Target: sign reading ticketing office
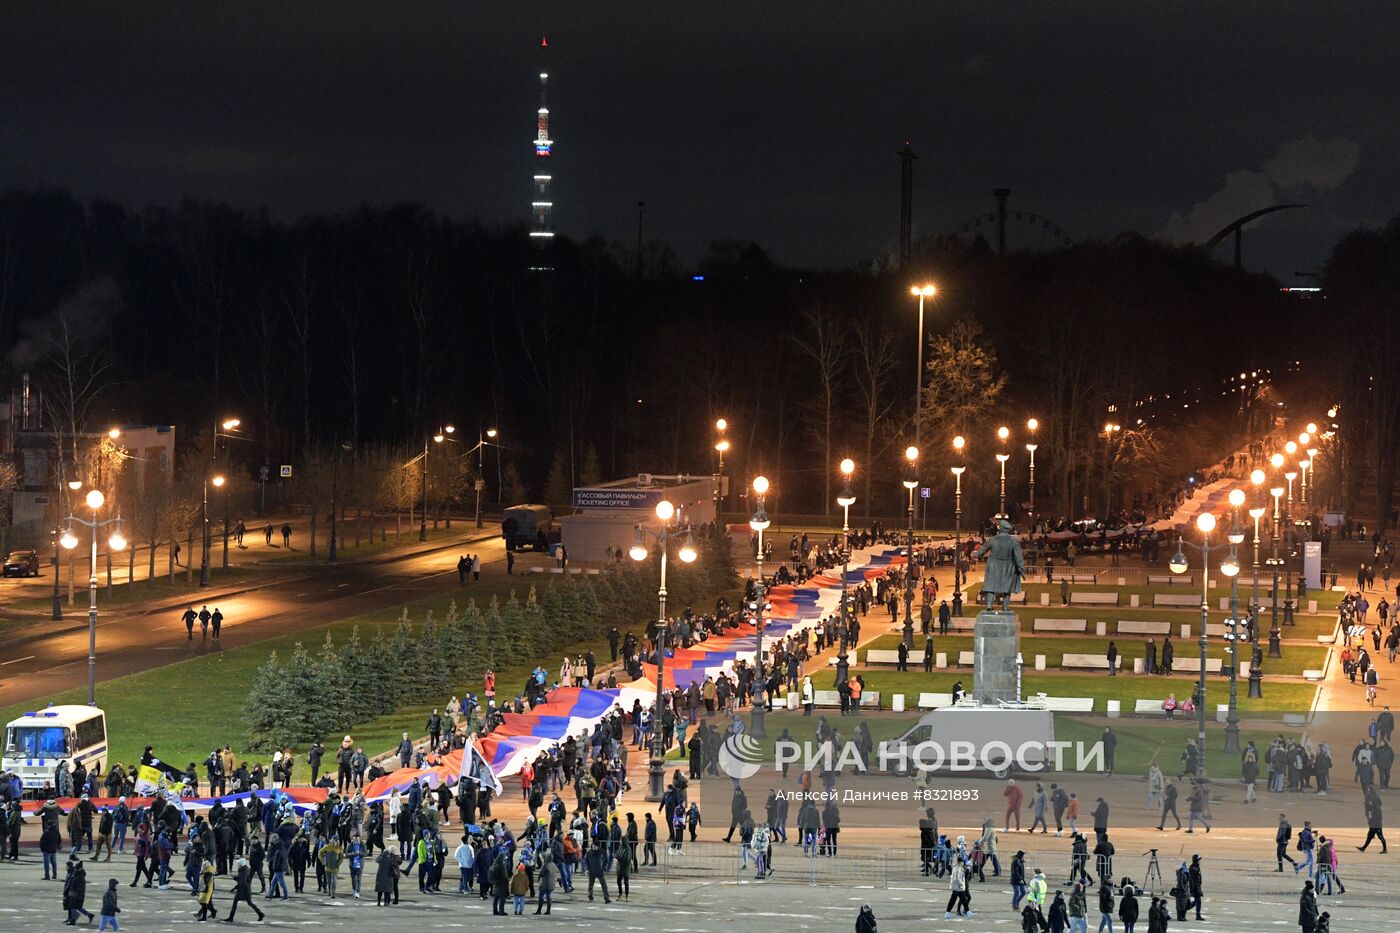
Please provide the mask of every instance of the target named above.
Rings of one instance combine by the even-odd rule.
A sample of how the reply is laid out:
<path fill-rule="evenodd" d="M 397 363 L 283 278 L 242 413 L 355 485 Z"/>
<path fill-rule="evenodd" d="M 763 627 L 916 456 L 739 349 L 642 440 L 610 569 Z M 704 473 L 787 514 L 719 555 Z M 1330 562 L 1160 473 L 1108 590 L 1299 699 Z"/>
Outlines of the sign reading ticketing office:
<path fill-rule="evenodd" d="M 603 488 L 574 488 L 573 493 L 573 507 L 578 508 L 623 509 L 651 509 L 667 495 L 667 489 Z"/>

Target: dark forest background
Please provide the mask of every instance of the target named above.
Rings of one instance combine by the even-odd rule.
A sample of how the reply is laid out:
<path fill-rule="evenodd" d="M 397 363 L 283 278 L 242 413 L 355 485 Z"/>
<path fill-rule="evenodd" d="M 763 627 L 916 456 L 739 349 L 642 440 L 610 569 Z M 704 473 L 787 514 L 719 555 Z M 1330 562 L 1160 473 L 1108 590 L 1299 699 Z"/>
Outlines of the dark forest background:
<path fill-rule="evenodd" d="M 1203 251 L 1128 235 L 1051 251 L 998 256 L 982 241 L 930 240 L 918 244 L 911 269 L 802 270 L 777 266 L 757 243 L 720 240 L 690 269 L 662 242 L 636 247 L 556 237 L 544 254 L 534 250 L 524 229 L 446 218 L 418 205 L 371 206 L 284 223 L 214 202 L 139 209 L 76 199 L 61 191 L 11 190 L 0 196 L 0 342 L 11 387 L 28 371 L 68 418 L 92 430 L 113 422 L 177 424 L 190 445 L 219 417 L 239 416 L 248 441 L 229 450 L 245 480 L 264 464 L 312 464 L 348 443 L 352 460 L 371 450 L 412 453 L 448 422 L 469 447 L 483 427 L 499 428 L 501 449 L 463 465 L 464 482 L 483 466 L 490 499 L 538 498 L 562 505 L 572 484 L 642 473 L 712 473 L 716 419 L 729 420 L 726 470 L 736 485 L 762 470 L 775 482 L 770 507 L 789 512 L 832 512 L 836 462 L 849 455 L 859 462 L 857 513 L 894 514 L 900 507 L 900 459 L 912 433 L 917 281 L 936 281 L 940 292 L 927 306 L 922 480 L 934 486 L 938 515 L 952 511 L 946 481 L 955 432 L 967 436 L 967 509 L 986 508 L 996 493 L 995 425 L 1012 426 L 1012 497 L 1024 498 L 1026 418 L 1037 417 L 1038 510 L 1066 514 L 1154 501 L 1282 411 L 1294 432 L 1339 402 L 1336 498 L 1362 513 L 1389 512 L 1400 404 L 1396 362 L 1400 359 L 1400 223 L 1344 237 L 1324 271 L 1325 299 L 1285 295 L 1272 279 L 1223 266 Z M 1105 440 L 1105 422 L 1121 423 L 1124 434 Z"/>

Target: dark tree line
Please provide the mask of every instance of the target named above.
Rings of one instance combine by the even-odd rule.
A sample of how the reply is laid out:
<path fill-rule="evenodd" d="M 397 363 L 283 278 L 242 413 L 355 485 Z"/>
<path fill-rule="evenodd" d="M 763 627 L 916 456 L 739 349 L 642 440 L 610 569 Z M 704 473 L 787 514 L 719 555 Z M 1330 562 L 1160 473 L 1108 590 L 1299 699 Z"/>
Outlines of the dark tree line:
<path fill-rule="evenodd" d="M 984 508 L 994 492 L 994 425 L 1017 427 L 1014 498 L 1024 499 L 1024 420 L 1039 418 L 1037 471 L 1040 512 L 1097 509 L 1105 478 L 1133 477 L 1114 502 L 1151 495 L 1233 444 L 1244 429 L 1223 380 L 1241 370 L 1269 369 L 1279 379 L 1290 360 L 1318 360 L 1320 344 L 1304 340 L 1310 308 L 1281 294 L 1271 279 L 1222 267 L 1199 250 L 1128 236 L 1057 251 L 997 257 L 983 244 L 934 239 L 921 245 L 912 272 L 877 266 L 817 272 L 781 267 L 755 244 L 720 240 L 690 269 L 682 270 L 665 244 L 649 243 L 641 257 L 613 243 L 557 237 L 544 254 L 533 248 L 523 227 L 490 227 L 403 203 L 281 222 L 261 213 L 198 201 L 137 210 L 47 190 L 0 194 L 0 327 L 12 383 L 30 370 L 51 395 L 85 373 L 99 372 L 91 397 L 71 399 L 72 419 L 167 422 L 202 431 L 218 417 L 237 413 L 253 442 L 236 447 L 250 476 L 261 463 L 293 462 L 339 444 L 415 451 L 441 425 L 453 422 L 470 445 L 479 427 L 499 427 L 510 494 L 559 499 L 585 477 L 713 470 L 714 419 L 731 422 L 726 468 L 736 484 L 762 470 L 774 480 L 773 507 L 788 511 L 831 511 L 836 461 L 849 454 L 860 462 L 858 513 L 892 514 L 900 507 L 899 458 L 912 432 L 916 306 L 908 285 L 929 277 L 941 290 L 927 309 L 928 358 L 969 324 L 1006 381 L 995 404 L 966 416 L 970 494 Z M 1375 252 L 1341 243 L 1329 271 L 1338 295 L 1374 295 Z M 944 411 L 924 413 L 928 482 L 943 485 L 952 458 Z M 1109 417 L 1145 435 L 1107 451 L 1098 436 Z M 67 333 L 67 356 L 56 351 L 55 333 Z M 1380 409 L 1366 436 L 1381 437 Z M 1374 364 L 1346 367 L 1358 379 Z M 952 505 L 939 491 L 939 515 Z"/>

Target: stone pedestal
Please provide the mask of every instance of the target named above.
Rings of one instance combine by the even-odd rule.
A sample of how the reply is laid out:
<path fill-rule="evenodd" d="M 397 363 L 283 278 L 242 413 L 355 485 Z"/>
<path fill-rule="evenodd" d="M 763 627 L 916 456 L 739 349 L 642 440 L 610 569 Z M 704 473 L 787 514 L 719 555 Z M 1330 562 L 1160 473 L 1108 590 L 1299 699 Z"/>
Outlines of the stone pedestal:
<path fill-rule="evenodd" d="M 1014 612 L 981 611 L 976 618 L 974 630 L 974 678 L 973 695 L 980 704 L 994 705 L 999 701 L 1017 702 L 1017 659 L 1019 651 L 1019 622 Z"/>

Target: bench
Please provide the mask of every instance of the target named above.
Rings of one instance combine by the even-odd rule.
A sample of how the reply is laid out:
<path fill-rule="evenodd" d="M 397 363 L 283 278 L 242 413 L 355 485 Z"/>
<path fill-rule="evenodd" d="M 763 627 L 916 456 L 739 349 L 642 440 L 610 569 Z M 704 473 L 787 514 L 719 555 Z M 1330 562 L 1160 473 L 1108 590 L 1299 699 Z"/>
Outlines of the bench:
<path fill-rule="evenodd" d="M 870 649 L 865 652 L 864 663 L 868 665 L 881 664 L 888 664 L 893 665 L 898 663 L 898 650 L 876 649 Z M 915 653 L 911 651 L 908 656 L 910 661 L 915 660 Z M 919 663 L 922 663 L 922 648 L 917 655 Z"/>
<path fill-rule="evenodd" d="M 1071 572 L 1069 573 L 1057 573 L 1054 578 L 1056 583 L 1062 580 L 1067 580 L 1072 584 L 1093 584 L 1097 583 L 1098 572 L 1092 572 L 1088 573 L 1082 572 Z"/>
<path fill-rule="evenodd" d="M 1062 657 L 1060 669 L 1072 669 L 1109 670 L 1109 663 L 1105 654 L 1087 654 L 1065 653 Z M 1120 654 L 1117 659 L 1119 670 L 1123 668 L 1124 657 Z"/>
<path fill-rule="evenodd" d="M 1119 594 L 1115 592 L 1070 592 L 1070 605 L 1106 605 L 1117 606 L 1119 601 Z"/>
<path fill-rule="evenodd" d="M 1180 575 L 1165 575 L 1147 574 L 1147 582 L 1149 586 L 1162 585 L 1172 586 L 1173 585 L 1194 585 L 1194 574 L 1190 573 L 1185 573 Z"/>
<path fill-rule="evenodd" d="M 974 659 L 974 652 L 969 650 L 959 652 L 956 664 L 960 667 L 973 667 L 975 662 Z"/>
<path fill-rule="evenodd" d="M 1054 712 L 1077 713 L 1092 713 L 1094 706 L 1094 697 L 1050 697 L 1046 696 L 1043 701 L 1046 709 Z"/>
<path fill-rule="evenodd" d="M 1314 682 L 1323 680 L 1324 675 L 1323 671 L 1319 670 L 1310 669 L 1303 671 L 1303 676 L 1306 681 Z"/>
<path fill-rule="evenodd" d="M 1200 598 L 1190 594 L 1153 594 L 1153 606 L 1199 608 L 1201 604 Z"/>
<path fill-rule="evenodd" d="M 1119 620 L 1116 624 L 1116 631 L 1118 635 L 1133 635 L 1164 636 L 1170 634 L 1172 624 L 1168 622 L 1126 620 Z"/>
<path fill-rule="evenodd" d="M 814 695 L 814 706 L 828 708 L 840 708 L 840 694 L 834 690 L 815 690 Z M 863 695 L 860 704 L 862 709 L 878 709 L 880 704 L 881 692 L 866 690 Z"/>
<path fill-rule="evenodd" d="M 1033 632 L 1053 632 L 1076 633 L 1087 633 L 1087 619 L 1049 618 L 1036 618 L 1033 622 Z"/>
<path fill-rule="evenodd" d="M 1165 712 L 1162 707 L 1163 700 L 1147 699 L 1137 699 L 1134 704 L 1134 715 L 1153 715 L 1164 716 Z"/>
<path fill-rule="evenodd" d="M 918 695 L 917 707 L 920 709 L 934 709 L 951 705 L 952 701 L 952 693 L 945 693 L 923 692 Z"/>

